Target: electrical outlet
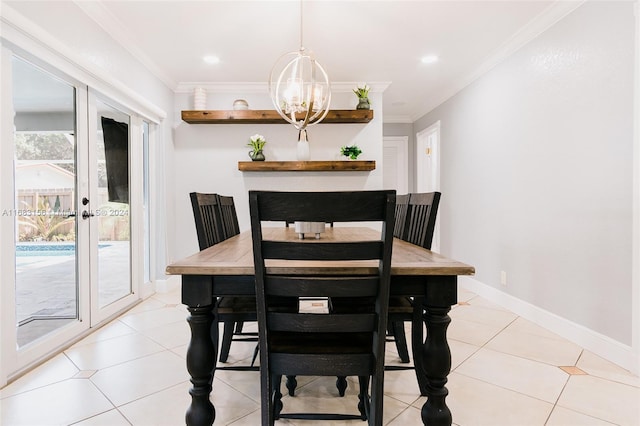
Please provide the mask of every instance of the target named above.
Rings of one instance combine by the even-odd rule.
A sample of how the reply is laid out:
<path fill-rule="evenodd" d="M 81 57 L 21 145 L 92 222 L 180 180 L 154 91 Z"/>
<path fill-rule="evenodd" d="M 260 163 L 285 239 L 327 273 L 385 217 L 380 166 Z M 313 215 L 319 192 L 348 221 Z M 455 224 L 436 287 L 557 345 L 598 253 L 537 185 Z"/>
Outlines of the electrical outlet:
<path fill-rule="evenodd" d="M 507 275 L 506 271 L 501 271 L 500 280 L 501 285 L 506 286 L 507 284 Z"/>

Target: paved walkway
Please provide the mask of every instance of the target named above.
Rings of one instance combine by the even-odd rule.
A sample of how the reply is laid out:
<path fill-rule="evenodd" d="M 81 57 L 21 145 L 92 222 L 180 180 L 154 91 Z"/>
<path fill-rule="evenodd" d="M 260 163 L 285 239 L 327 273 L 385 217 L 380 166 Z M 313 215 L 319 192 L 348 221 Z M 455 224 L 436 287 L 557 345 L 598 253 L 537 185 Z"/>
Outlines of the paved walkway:
<path fill-rule="evenodd" d="M 78 290 L 76 286 L 76 264 L 74 255 L 55 256 L 17 256 L 16 267 L 16 314 L 18 323 L 24 323 L 34 320 L 60 318 L 76 318 Z M 129 252 L 129 242 L 109 242 L 99 249 L 99 300 L 101 306 L 105 306 L 112 302 L 129 293 L 130 283 Z M 58 324 L 52 321 L 51 325 Z"/>

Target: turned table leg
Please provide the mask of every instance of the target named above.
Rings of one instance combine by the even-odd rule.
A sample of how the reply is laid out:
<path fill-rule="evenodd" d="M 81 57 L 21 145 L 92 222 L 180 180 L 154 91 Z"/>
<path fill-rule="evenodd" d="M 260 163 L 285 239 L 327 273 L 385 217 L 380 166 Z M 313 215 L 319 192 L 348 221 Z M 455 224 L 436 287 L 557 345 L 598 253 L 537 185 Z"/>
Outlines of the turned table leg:
<path fill-rule="evenodd" d="M 190 314 L 187 319 L 191 332 L 191 337 L 187 351 L 186 362 L 192 386 L 189 392 L 192 399 L 186 413 L 185 419 L 188 426 L 211 426 L 215 419 L 215 409 L 210 400 L 218 350 L 218 328 L 214 313 L 216 298 L 212 293 L 212 276 L 182 275 L 182 303 L 186 305 Z"/>
<path fill-rule="evenodd" d="M 448 314 L 450 307 L 425 307 L 424 317 L 427 330 L 427 337 L 422 348 L 422 367 L 427 380 L 427 400 L 423 406 L 421 412 L 422 421 L 424 425 L 445 425 L 450 426 L 452 422 L 452 415 L 445 401 L 448 391 L 446 387 L 447 377 L 451 369 L 451 353 L 446 337 L 446 330 L 451 320 Z"/>
<path fill-rule="evenodd" d="M 187 364 L 187 369 L 191 377 L 192 387 L 189 391 L 192 401 L 186 413 L 186 424 L 190 426 L 199 426 L 212 425 L 215 419 L 215 409 L 210 400 L 210 396 L 217 354 L 217 335 L 214 341 L 212 323 L 214 325 L 213 306 L 204 306 L 202 307 L 188 307 L 190 314 L 187 320 L 191 330 L 191 339 L 188 347 L 186 360 Z"/>

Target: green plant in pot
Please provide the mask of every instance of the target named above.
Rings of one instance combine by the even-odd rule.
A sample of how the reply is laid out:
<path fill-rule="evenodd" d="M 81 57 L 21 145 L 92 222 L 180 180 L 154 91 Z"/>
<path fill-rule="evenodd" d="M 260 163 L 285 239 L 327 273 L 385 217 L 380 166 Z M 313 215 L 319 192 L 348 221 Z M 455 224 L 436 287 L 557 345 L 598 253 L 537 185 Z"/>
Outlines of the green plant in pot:
<path fill-rule="evenodd" d="M 254 134 L 254 135 L 250 137 L 249 141 L 246 145 L 252 148 L 252 149 L 248 154 L 253 161 L 264 161 L 265 157 L 263 151 L 264 147 L 266 143 L 266 140 L 263 135 L 258 134 Z"/>
<path fill-rule="evenodd" d="M 352 89 L 358 98 L 358 103 L 355 109 L 363 109 L 367 110 L 370 109 L 370 105 L 369 101 L 368 96 L 370 89 L 365 83 L 361 86 L 359 85 L 356 89 Z"/>
<path fill-rule="evenodd" d="M 354 145 L 350 146 L 344 146 L 340 148 L 340 151 L 341 155 L 345 156 L 352 160 L 356 160 L 358 156 L 362 153 L 362 151 L 358 146 Z"/>

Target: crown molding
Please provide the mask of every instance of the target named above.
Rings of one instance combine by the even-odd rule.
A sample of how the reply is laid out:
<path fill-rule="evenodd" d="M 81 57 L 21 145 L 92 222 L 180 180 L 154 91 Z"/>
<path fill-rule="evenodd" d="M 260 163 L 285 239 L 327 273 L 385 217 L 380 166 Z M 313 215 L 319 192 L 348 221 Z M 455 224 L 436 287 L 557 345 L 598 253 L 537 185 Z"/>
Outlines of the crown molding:
<path fill-rule="evenodd" d="M 174 93 L 191 93 L 197 87 L 203 88 L 209 93 L 256 93 L 269 94 L 268 82 L 180 82 L 175 86 Z M 353 82 L 331 82 L 331 91 L 334 93 L 350 93 L 354 88 L 363 83 Z M 367 84 L 370 88 L 370 92 L 375 93 L 383 93 L 389 86 L 391 82 L 373 82 Z"/>
<path fill-rule="evenodd" d="M 61 72 L 82 83 L 91 86 L 125 106 L 145 116 L 155 122 L 163 120 L 166 116 L 166 112 L 132 89 L 124 84 L 102 68 L 69 47 L 53 35 L 8 5 L 3 4 L 0 8 L 0 35 L 18 48 L 52 66 Z"/>
<path fill-rule="evenodd" d="M 554 25 L 573 11 L 583 4 L 587 0 L 558 0 L 549 6 L 515 33 L 504 43 L 486 58 L 476 69 L 448 87 L 443 88 L 440 96 L 434 98 L 420 108 L 416 114 L 412 115 L 413 123 L 449 99 L 502 62 L 521 48 L 526 44 Z"/>
<path fill-rule="evenodd" d="M 386 124 L 413 124 L 414 121 L 411 116 L 407 115 L 403 115 L 391 116 L 383 115 L 383 123 Z"/>
<path fill-rule="evenodd" d="M 132 34 L 104 5 L 101 1 L 72 0 L 77 6 L 91 19 L 116 41 L 121 47 L 127 51 L 148 70 L 165 84 L 168 88 L 172 90 L 176 87 L 177 83 L 162 70 L 154 61 L 149 58 L 143 50 L 138 47 L 138 44 Z"/>
<path fill-rule="evenodd" d="M 180 82 L 175 86 L 174 93 L 192 93 L 195 88 L 202 88 L 208 93 L 255 93 L 268 94 L 268 84 L 265 82 Z"/>

